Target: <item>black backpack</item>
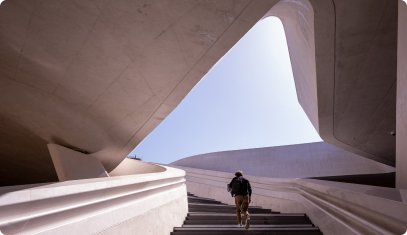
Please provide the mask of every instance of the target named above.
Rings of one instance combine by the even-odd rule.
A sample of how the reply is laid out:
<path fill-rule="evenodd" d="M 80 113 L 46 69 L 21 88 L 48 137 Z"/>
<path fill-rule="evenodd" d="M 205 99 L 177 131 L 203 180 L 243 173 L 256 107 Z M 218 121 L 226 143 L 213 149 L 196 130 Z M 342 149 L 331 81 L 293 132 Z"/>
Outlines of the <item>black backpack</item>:
<path fill-rule="evenodd" d="M 231 184 L 232 188 L 231 194 L 232 193 L 234 195 L 238 194 L 239 192 L 240 194 L 243 188 L 243 181 L 242 177 L 237 177 L 237 179 L 236 177 L 234 181 L 233 179 L 232 186 Z"/>

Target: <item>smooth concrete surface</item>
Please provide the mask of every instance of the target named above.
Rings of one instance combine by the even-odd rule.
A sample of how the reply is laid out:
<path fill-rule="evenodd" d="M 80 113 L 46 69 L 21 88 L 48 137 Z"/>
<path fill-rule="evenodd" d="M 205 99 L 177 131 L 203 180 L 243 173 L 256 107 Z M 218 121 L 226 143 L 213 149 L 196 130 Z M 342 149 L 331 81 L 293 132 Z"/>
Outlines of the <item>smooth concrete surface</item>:
<path fill-rule="evenodd" d="M 343 144 L 380 158 L 383 163 L 390 162 L 395 163 L 395 147 L 396 139 L 390 133 L 396 131 L 396 95 L 397 61 L 397 16 L 398 2 L 393 0 L 366 1 L 362 0 L 335 0 L 335 16 L 336 20 L 335 37 L 335 64 L 334 83 L 332 87 L 326 87 L 326 89 L 333 89 L 334 100 L 333 109 L 333 126 L 326 126 L 336 139 Z M 330 142 L 321 135 L 325 141 Z M 319 96 L 319 100 L 325 97 Z M 363 156 L 362 152 L 358 154 Z"/>
<path fill-rule="evenodd" d="M 206 1 L 96 1 L 86 0 L 77 2 L 65 1 L 47 1 L 18 0 L 2 2 L 0 9 L 0 85 L 0 119 L 13 124 L 1 125 L 1 165 L 7 165 L 13 174 L 2 174 L 0 178 L 8 179 L 3 185 L 26 184 L 25 178 L 35 178 L 35 183 L 55 181 L 56 174 L 46 147 L 46 143 L 53 143 L 70 148 L 81 149 L 99 159 L 108 172 L 116 168 L 139 143 L 171 112 L 210 69 L 253 25 L 259 21 L 278 0 Z M 23 164 L 30 161 L 41 164 Z M 39 172 L 45 172 L 41 178 Z"/>
<path fill-rule="evenodd" d="M 291 63 L 298 99 L 298 100 L 317 131 L 319 129 L 318 116 L 317 84 L 316 77 L 316 62 L 315 49 L 314 10 L 312 4 L 307 0 L 301 0 L 299 1 L 280 1 L 273 7 L 270 10 L 263 18 L 274 16 L 279 18 L 282 22 L 285 31 L 290 57 Z M 323 43 L 324 48 L 320 50 L 329 50 L 328 48 L 333 46 L 333 44 Z M 315 2 L 318 8 L 323 8 L 326 3 L 321 2 L 317 3 Z M 334 10 L 332 9 L 325 9 L 325 11 Z M 332 3 L 328 1 L 328 5 L 332 5 Z M 321 12 L 316 12 L 317 16 Z M 315 20 L 320 20 L 320 17 Z"/>
<path fill-rule="evenodd" d="M 389 133 L 395 131 L 396 75 L 397 15 L 397 2 L 390 0 L 368 1 L 364 0 L 348 1 L 302 0 L 298 1 L 281 1 L 272 8 L 265 16 L 277 16 L 282 20 L 285 30 L 299 102 L 310 120 L 324 141 L 346 150 L 368 158 L 391 166 L 395 166 L 395 138 Z"/>
<path fill-rule="evenodd" d="M 114 176 L 129 175 L 138 174 L 153 173 L 162 172 L 166 170 L 166 168 L 155 164 L 144 162 L 137 160 L 127 158 L 123 160 L 123 162 L 112 171 L 111 171 L 109 175 L 113 177 Z"/>
<path fill-rule="evenodd" d="M 97 158 L 67 148 L 56 144 L 48 144 L 48 148 L 58 176 L 59 181 L 86 179 L 94 178 L 109 177 L 109 175 L 106 171 L 103 166 Z"/>
<path fill-rule="evenodd" d="M 403 190 L 375 187 L 308 179 L 277 179 L 245 175 L 251 182 L 253 193 L 253 206 L 259 206 L 290 213 L 298 212 L 307 214 L 315 225 L 319 227 L 324 234 L 403 234 L 407 228 L 407 196 L 399 196 L 407 193 Z M 225 188 L 234 174 L 222 172 L 183 167 L 178 167 L 186 171 L 186 177 L 187 191 L 197 196 L 211 198 L 231 205 L 235 203 Z"/>
<path fill-rule="evenodd" d="M 60 182 L 59 183 L 27 186 L 23 188 L 19 186 L 5 187 L 0 188 L 0 231 L 4 234 L 94 234 L 117 228 L 126 229 L 135 227 L 127 222 L 145 214 L 157 215 L 164 214 L 173 218 L 165 223 L 158 220 L 152 220 L 147 224 L 149 232 L 144 234 L 162 234 L 172 232 L 172 227 L 181 225 L 186 216 L 188 210 L 184 175 L 184 171 L 165 166 L 166 172 L 112 177 Z M 167 209 L 175 207 L 179 208 L 172 211 Z"/>
<path fill-rule="evenodd" d="M 406 2 L 399 0 L 399 8 L 398 15 L 399 19 L 398 30 L 398 47 L 397 80 L 397 122 L 396 141 L 397 139 L 396 150 L 397 157 L 396 166 L 396 187 L 399 188 L 407 189 L 407 23 L 407 6 Z"/>
<path fill-rule="evenodd" d="M 276 178 L 297 178 L 365 174 L 376 174 L 394 172 L 395 168 L 380 163 L 357 155 L 323 142 L 312 143 L 284 146 L 249 149 L 219 152 L 196 155 L 179 160 L 169 164 L 171 166 L 181 166 L 225 172 L 233 173 L 237 170 L 242 170 L 245 174 L 257 176 Z"/>
<path fill-rule="evenodd" d="M 109 173 L 171 112 L 222 56 L 262 18 L 275 15 L 281 18 L 285 29 L 299 101 L 312 123 L 326 142 L 360 155 L 390 165 L 394 165 L 395 138 L 388 134 L 395 129 L 395 81 L 397 4 L 391 0 L 309 0 L 197 1 L 95 1 L 85 0 L 80 2 L 58 1 L 6 0 L 0 6 L 0 96 L 0 114 L 0 165 L 5 167 L 0 171 L 1 185 L 12 185 L 55 181 L 57 177 L 46 144 L 53 143 L 73 149 L 80 149 L 99 159 Z"/>
<path fill-rule="evenodd" d="M 124 222 L 113 227 L 107 229 L 97 234 L 104 235 L 121 235 L 138 234 L 155 235 L 168 234 L 172 231 L 174 227 L 181 227 L 184 221 L 182 219 L 186 217 L 186 211 L 189 209 L 185 207 L 185 201 L 187 201 L 187 196 L 183 196 L 159 207 L 153 209 L 145 213 Z M 137 206 L 133 210 L 140 210 Z"/>

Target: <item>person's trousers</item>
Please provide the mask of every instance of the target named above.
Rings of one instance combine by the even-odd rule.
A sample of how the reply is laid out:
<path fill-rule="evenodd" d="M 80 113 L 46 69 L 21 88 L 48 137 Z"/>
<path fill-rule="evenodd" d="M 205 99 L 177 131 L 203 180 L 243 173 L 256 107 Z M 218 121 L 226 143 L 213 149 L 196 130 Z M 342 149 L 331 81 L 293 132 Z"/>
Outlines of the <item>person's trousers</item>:
<path fill-rule="evenodd" d="M 247 195 L 243 196 L 244 195 L 236 195 L 235 198 L 236 209 L 237 215 L 238 224 L 242 224 L 241 210 L 242 211 L 243 211 L 245 218 L 246 219 L 250 219 L 250 217 L 248 211 L 249 199 Z"/>

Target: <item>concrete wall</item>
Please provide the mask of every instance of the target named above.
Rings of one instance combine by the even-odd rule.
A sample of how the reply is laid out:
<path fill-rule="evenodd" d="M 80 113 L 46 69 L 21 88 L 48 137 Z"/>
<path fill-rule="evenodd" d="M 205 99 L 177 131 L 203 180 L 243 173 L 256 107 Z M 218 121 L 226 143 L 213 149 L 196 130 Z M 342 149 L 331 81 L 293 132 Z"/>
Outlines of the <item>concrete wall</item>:
<path fill-rule="evenodd" d="M 396 187 L 399 188 L 407 189 L 407 22 L 407 5 L 405 1 L 399 0 L 399 10 L 398 15 L 399 19 L 398 32 L 398 60 L 397 83 L 397 126 L 396 139 L 397 143 L 396 146 L 396 154 L 397 158 L 396 165 L 397 170 L 396 173 Z"/>
<path fill-rule="evenodd" d="M 188 211 L 187 197 L 183 170 L 176 169 L 169 167 L 162 167 L 166 169 L 164 172 L 100 178 L 60 182 L 56 183 L 5 187 L 0 187 L 0 234 L 40 234 L 44 235 L 97 234 L 169 234 L 174 228 L 182 225 Z"/>
<path fill-rule="evenodd" d="M 266 177 L 279 178 L 297 178 L 342 175 L 367 174 L 372 174 L 394 172 L 394 168 L 354 154 L 323 142 L 313 143 L 285 146 L 249 149 L 210 153 L 193 156 L 179 160 L 169 164 L 173 166 L 182 166 L 233 173 L 237 170 L 243 170 L 244 174 Z"/>
<path fill-rule="evenodd" d="M 318 115 L 317 84 L 316 75 L 315 41 L 314 32 L 314 8 L 308 0 L 301 0 L 299 1 L 280 1 L 273 7 L 270 10 L 264 17 L 274 16 L 279 18 L 282 22 L 285 32 L 290 55 L 291 64 L 297 93 L 298 100 L 316 130 L 319 130 Z M 328 47 L 334 45 L 326 44 L 325 42 L 324 46 Z M 315 4 L 320 8 L 324 4 Z M 327 48 L 322 48 L 326 51 L 330 49 Z"/>
<path fill-rule="evenodd" d="M 163 235 L 168 234 L 172 231 L 174 227 L 181 227 L 184 222 L 185 217 L 188 210 L 185 206 L 187 202 L 187 195 L 169 202 L 161 206 L 157 207 L 142 214 L 138 216 L 132 218 L 122 223 L 117 224 L 102 231 L 97 234 L 100 235 L 128 235 L 132 234 L 139 235 Z M 139 208 L 135 207 L 131 208 L 137 211 Z"/>
<path fill-rule="evenodd" d="M 326 97 L 319 94 L 325 89 L 331 90 L 329 95 L 334 98 L 330 111 L 333 125 L 323 127 L 332 135 L 328 140 L 321 132 L 321 122 L 320 126 L 320 133 L 323 140 L 338 147 L 395 167 L 395 146 L 396 138 L 389 133 L 396 131 L 396 95 L 397 73 L 397 11 L 398 5 L 396 0 L 334 0 L 335 8 L 334 18 L 336 22 L 334 27 L 335 33 L 334 59 L 335 69 L 331 76 L 321 77 L 318 82 L 325 80 L 333 80 L 332 86 L 322 87 L 318 86 L 318 101 L 323 103 Z M 323 43 L 316 41 L 316 45 Z"/>
<path fill-rule="evenodd" d="M 324 141 L 336 146 L 365 157 L 391 166 L 395 166 L 395 138 L 389 134 L 395 130 L 396 76 L 397 12 L 397 2 L 392 0 L 380 0 L 376 1 L 362 0 L 346 1 L 301 0 L 297 1 L 279 1 L 265 16 L 278 16 L 284 25 L 299 102 L 313 125 Z"/>

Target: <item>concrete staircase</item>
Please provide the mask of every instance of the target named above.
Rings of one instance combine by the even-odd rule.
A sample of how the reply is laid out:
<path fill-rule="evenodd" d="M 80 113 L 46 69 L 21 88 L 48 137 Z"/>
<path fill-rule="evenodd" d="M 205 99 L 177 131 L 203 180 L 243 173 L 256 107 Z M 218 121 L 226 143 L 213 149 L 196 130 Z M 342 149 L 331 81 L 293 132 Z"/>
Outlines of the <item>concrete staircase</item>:
<path fill-rule="evenodd" d="M 182 227 L 176 227 L 171 235 L 221 235 L 236 235 L 240 234 L 261 235 L 295 235 L 299 234 L 310 235 L 322 235 L 322 233 L 317 227 L 316 228 L 305 214 L 283 214 L 259 207 L 249 206 L 249 211 L 251 219 L 251 226 L 249 230 L 237 227 L 236 210 L 235 206 L 227 205 L 212 199 L 198 197 L 188 193 L 189 213 Z"/>

